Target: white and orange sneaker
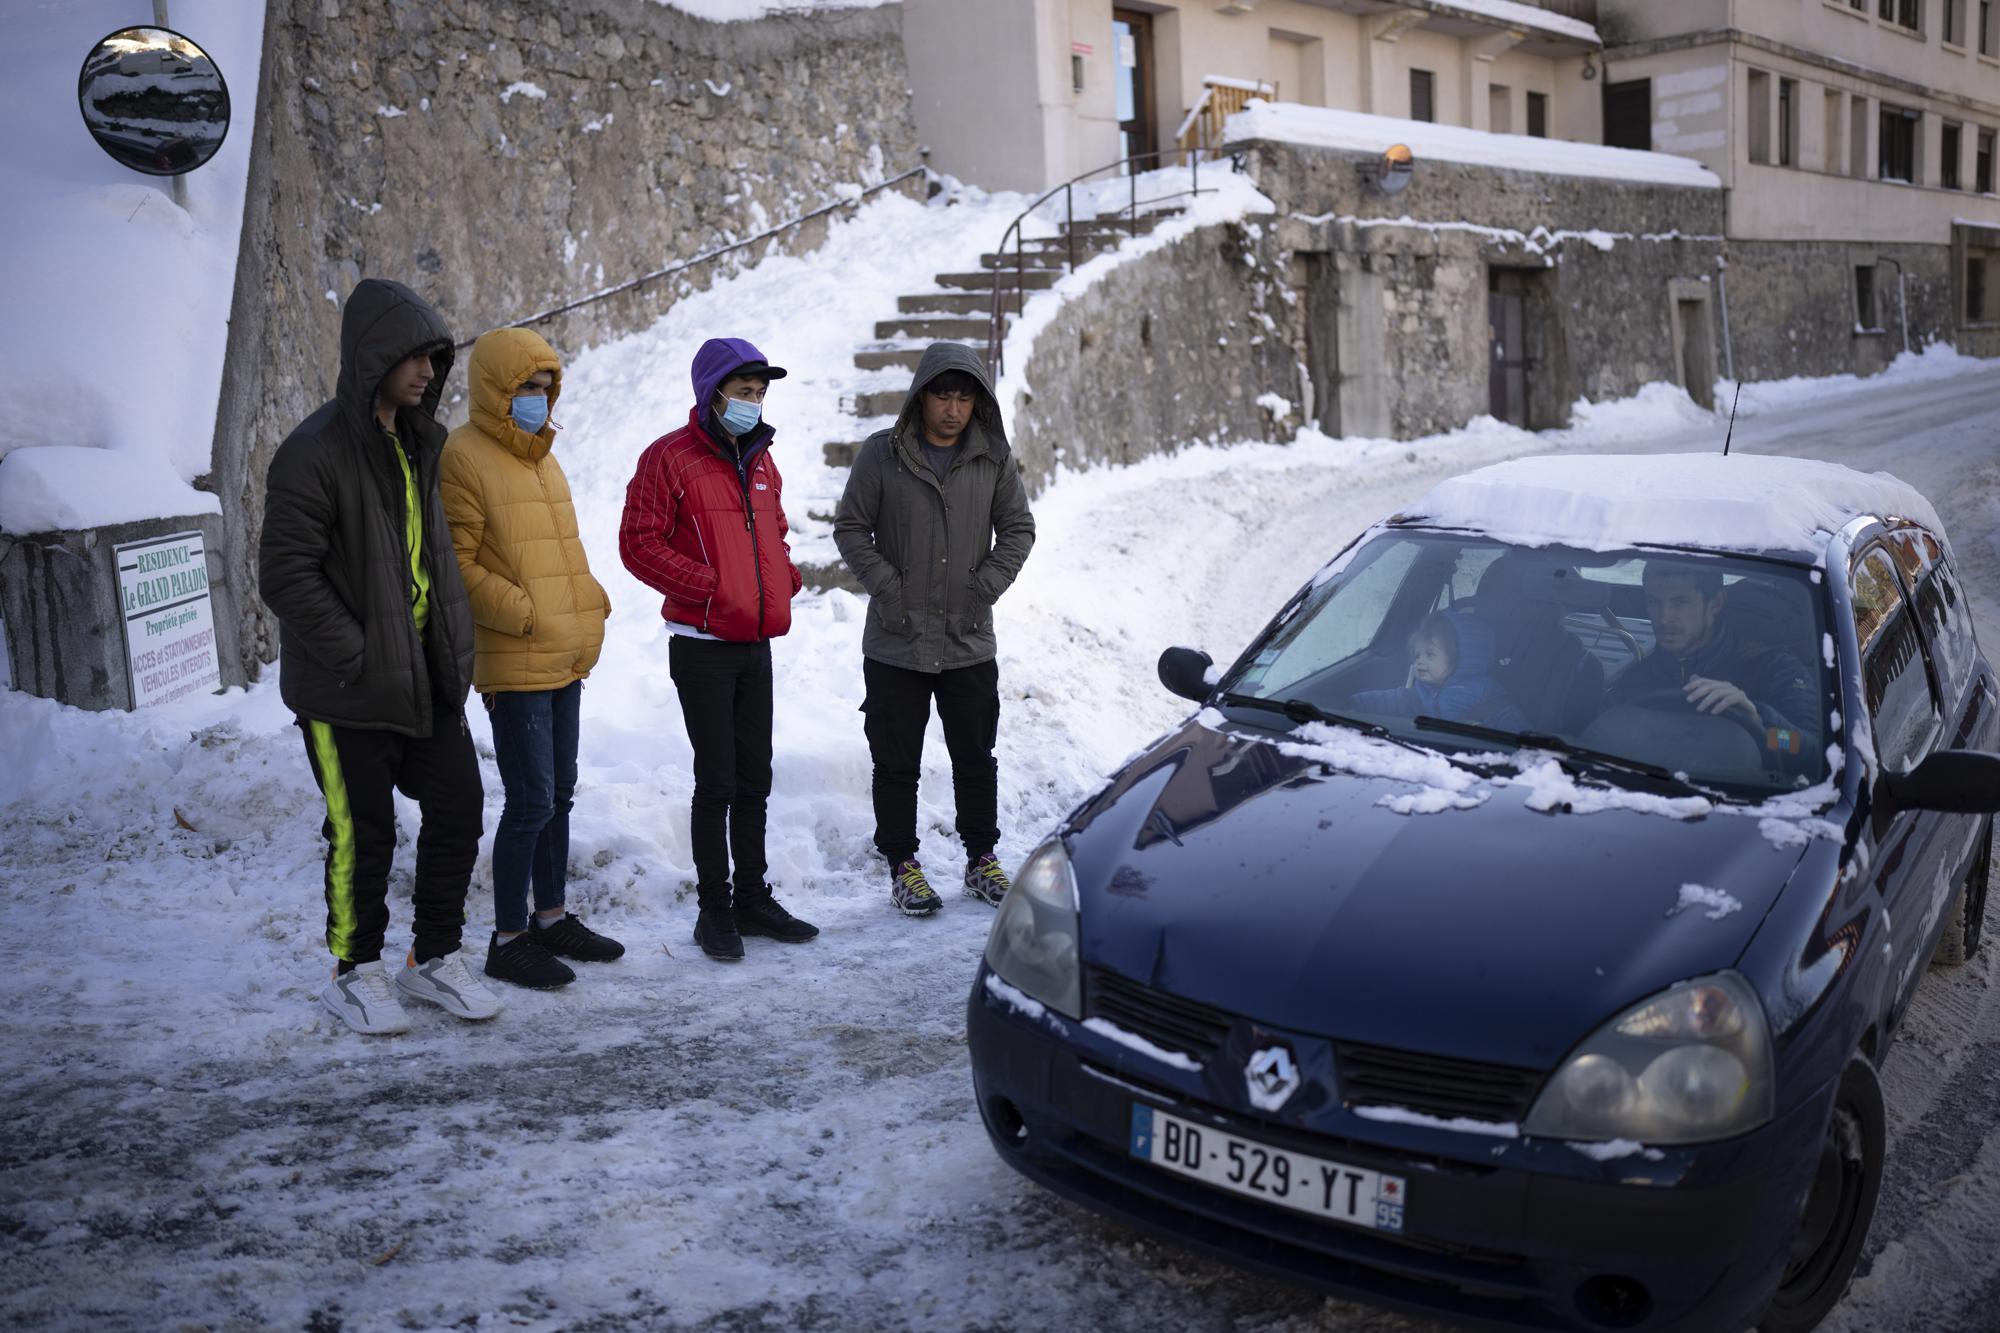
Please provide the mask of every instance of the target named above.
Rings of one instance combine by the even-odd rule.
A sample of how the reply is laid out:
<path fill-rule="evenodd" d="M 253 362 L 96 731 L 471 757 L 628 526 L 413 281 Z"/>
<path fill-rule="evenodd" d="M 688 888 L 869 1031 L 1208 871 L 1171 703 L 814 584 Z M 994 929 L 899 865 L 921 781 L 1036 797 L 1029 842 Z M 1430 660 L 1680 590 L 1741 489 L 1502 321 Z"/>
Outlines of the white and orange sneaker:
<path fill-rule="evenodd" d="M 427 1001 L 458 1017 L 470 1020 L 491 1019 L 504 1008 L 503 1002 L 469 971 L 464 960 L 464 953 L 462 949 L 417 965 L 412 950 L 396 977 L 396 988 L 403 996 Z"/>
<path fill-rule="evenodd" d="M 321 1002 L 358 1034 L 389 1035 L 409 1031 L 410 1022 L 391 984 L 383 963 L 379 960 L 360 964 L 345 974 L 336 971 L 331 981 L 320 993 Z"/>

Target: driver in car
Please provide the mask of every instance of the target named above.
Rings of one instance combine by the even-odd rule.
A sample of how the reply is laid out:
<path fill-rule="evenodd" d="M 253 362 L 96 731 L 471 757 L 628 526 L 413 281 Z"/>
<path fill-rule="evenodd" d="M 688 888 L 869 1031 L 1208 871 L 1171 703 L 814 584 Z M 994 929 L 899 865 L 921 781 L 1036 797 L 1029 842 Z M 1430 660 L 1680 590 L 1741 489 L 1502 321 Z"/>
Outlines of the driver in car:
<path fill-rule="evenodd" d="M 1730 718 L 1762 738 L 1765 750 L 1786 754 L 1812 753 L 1816 747 L 1819 709 L 1813 675 L 1796 656 L 1780 648 L 1744 643 L 1719 617 L 1728 597 L 1720 570 L 1695 561 L 1652 560 L 1646 563 L 1642 575 L 1645 601 L 1655 638 L 1655 651 L 1626 670 L 1607 691 L 1606 708 L 1677 690 L 1696 713 Z"/>

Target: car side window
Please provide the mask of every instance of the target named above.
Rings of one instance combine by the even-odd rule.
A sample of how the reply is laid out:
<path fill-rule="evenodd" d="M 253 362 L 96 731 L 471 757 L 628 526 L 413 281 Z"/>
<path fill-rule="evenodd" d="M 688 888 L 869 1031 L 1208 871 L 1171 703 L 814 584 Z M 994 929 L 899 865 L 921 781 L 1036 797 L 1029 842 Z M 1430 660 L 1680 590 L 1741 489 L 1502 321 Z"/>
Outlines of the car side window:
<path fill-rule="evenodd" d="M 1940 559 L 1918 591 L 1917 602 L 1925 624 L 1930 627 L 1934 655 L 1948 692 L 1956 697 L 1975 672 L 1978 653 L 1969 608 L 1949 560 Z"/>
<path fill-rule="evenodd" d="M 1861 654 L 1864 694 L 1871 718 L 1880 762 L 1891 771 L 1905 772 L 1928 751 L 1940 729 L 1939 709 L 1930 683 L 1916 622 L 1903 596 L 1890 557 L 1880 546 L 1872 548 L 1854 568 L 1851 584 L 1854 617 Z"/>

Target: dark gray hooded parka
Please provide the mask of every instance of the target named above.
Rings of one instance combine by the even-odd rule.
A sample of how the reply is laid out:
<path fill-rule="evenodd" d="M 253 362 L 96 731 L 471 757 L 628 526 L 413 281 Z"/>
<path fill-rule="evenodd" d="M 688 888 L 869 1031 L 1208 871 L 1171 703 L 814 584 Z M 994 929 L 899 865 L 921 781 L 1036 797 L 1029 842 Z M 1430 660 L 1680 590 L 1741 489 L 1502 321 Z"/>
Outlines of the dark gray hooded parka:
<path fill-rule="evenodd" d="M 980 664 L 997 656 L 992 607 L 1017 576 L 1035 540 L 1034 522 L 982 360 L 970 347 L 942 341 L 926 349 L 895 425 L 868 438 L 856 457 L 837 513 L 834 536 L 841 555 L 870 597 L 863 641 L 864 656 L 894 666 L 930 673 Z M 968 372 L 980 386 L 971 419 L 941 483 L 921 453 L 922 391 L 931 380 L 950 369 Z"/>
<path fill-rule="evenodd" d="M 434 416 L 453 357 L 453 340 L 438 313 L 399 282 L 367 278 L 357 285 L 342 314 L 340 371 L 335 396 L 300 424 L 280 446 L 270 465 L 259 553 L 259 592 L 281 625 L 281 698 L 299 716 L 340 726 L 429 737 L 435 709 L 462 708 L 472 680 L 474 627 L 439 494 L 439 461 L 447 432 Z M 406 542 L 406 485 L 395 443 L 374 418 L 374 399 L 381 382 L 399 362 L 428 348 L 435 373 L 419 407 L 398 409 L 395 429 L 411 463 L 422 511 L 422 555 L 429 582 L 427 625 L 419 632 L 413 614 L 413 575 Z"/>

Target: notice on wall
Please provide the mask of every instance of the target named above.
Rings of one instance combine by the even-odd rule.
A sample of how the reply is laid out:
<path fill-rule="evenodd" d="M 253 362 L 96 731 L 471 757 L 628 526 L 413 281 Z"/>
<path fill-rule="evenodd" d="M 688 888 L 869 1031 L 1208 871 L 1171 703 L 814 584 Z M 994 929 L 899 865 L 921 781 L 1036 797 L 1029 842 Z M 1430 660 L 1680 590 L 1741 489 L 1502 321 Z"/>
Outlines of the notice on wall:
<path fill-rule="evenodd" d="M 117 545 L 114 554 L 125 632 L 133 708 L 170 702 L 196 692 L 217 690 L 221 682 L 203 533 L 194 531 Z"/>

